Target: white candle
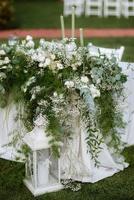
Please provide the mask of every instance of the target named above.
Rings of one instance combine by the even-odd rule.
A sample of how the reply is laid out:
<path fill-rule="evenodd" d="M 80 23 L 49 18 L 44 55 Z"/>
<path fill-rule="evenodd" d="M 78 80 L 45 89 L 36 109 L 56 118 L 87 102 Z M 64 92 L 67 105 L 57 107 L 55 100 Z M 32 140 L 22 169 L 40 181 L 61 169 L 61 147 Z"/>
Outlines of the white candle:
<path fill-rule="evenodd" d="M 76 37 L 75 36 L 75 7 L 72 7 L 72 38 Z"/>
<path fill-rule="evenodd" d="M 84 40 L 83 33 L 83 29 L 81 28 L 79 29 L 80 33 L 80 44 L 83 48 L 84 44 Z"/>
<path fill-rule="evenodd" d="M 63 40 L 65 37 L 65 31 L 64 24 L 64 20 L 63 16 L 60 16 L 61 23 L 61 27 L 62 37 Z"/>

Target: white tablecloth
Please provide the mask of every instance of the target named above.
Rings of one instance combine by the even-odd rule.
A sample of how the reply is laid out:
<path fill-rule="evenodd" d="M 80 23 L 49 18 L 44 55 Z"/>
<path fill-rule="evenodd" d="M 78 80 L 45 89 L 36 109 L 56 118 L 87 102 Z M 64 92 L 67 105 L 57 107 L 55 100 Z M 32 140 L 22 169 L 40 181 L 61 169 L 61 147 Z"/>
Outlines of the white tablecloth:
<path fill-rule="evenodd" d="M 121 170 L 128 166 L 121 158 L 115 158 L 110 152 L 106 144 L 102 144 L 103 149 L 100 154 L 98 159 L 100 163 L 100 168 L 95 167 L 90 155 L 87 151 L 87 147 L 85 139 L 87 134 L 85 130 L 81 129 L 77 135 L 75 133 L 73 136 L 74 138 L 68 142 L 67 146 L 62 152 L 61 159 L 62 173 L 62 177 L 66 179 L 71 178 L 78 181 L 87 182 L 95 182 L 100 180 L 106 177 L 111 176 Z M 14 119 L 16 115 L 16 105 L 11 105 L 4 109 L 0 109 L 0 157 L 5 159 L 14 160 L 17 154 L 16 149 L 12 146 L 3 146 L 8 144 L 13 136 L 13 130 L 17 128 L 18 130 L 22 128 L 20 122 L 16 123 Z M 122 140 L 128 145 L 134 145 L 134 88 L 133 90 L 134 84 L 134 71 L 130 70 L 133 68 L 134 70 L 134 64 L 131 64 L 131 67 L 128 67 L 129 64 L 124 62 L 119 62 L 120 66 L 124 73 L 128 75 L 128 80 L 125 85 L 125 89 L 126 97 L 125 102 L 123 106 L 123 112 L 124 118 L 127 123 L 127 125 L 123 135 L 122 136 Z M 18 142 L 18 149 L 20 144 Z M 21 144 L 21 138 L 20 141 Z"/>

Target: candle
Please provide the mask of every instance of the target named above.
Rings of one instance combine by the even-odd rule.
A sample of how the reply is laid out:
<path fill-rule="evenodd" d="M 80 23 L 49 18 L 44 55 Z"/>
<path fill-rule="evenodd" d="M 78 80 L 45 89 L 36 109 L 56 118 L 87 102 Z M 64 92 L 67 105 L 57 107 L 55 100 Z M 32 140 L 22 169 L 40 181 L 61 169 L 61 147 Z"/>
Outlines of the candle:
<path fill-rule="evenodd" d="M 84 40 L 83 33 L 83 29 L 81 28 L 79 29 L 80 33 L 80 44 L 83 48 L 84 44 Z"/>
<path fill-rule="evenodd" d="M 75 7 L 72 7 L 72 38 L 74 38 L 75 34 Z"/>
<path fill-rule="evenodd" d="M 62 37 L 63 40 L 65 37 L 65 31 L 64 24 L 64 20 L 63 16 L 60 16 L 61 23 L 61 27 Z"/>

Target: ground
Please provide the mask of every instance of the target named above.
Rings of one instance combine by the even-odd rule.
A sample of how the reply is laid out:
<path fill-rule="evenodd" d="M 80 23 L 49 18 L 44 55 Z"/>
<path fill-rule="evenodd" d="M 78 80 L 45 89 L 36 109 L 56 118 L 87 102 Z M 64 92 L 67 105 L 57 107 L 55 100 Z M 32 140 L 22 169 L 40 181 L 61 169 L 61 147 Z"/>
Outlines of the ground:
<path fill-rule="evenodd" d="M 24 186 L 22 181 L 24 176 L 24 165 L 19 163 L 11 162 L 0 159 L 0 164 L 1 168 L 0 175 L 0 199 L 3 200 L 134 200 L 134 173 L 133 175 L 134 169 L 134 146 L 127 148 L 124 152 L 125 157 L 126 155 L 127 161 L 131 164 L 128 168 L 123 171 L 118 173 L 111 177 L 105 179 L 93 184 L 82 184 L 82 188 L 81 190 L 77 192 L 73 192 L 68 189 L 57 192 L 46 194 L 36 198 L 32 196 L 32 195 L 25 186 Z"/>

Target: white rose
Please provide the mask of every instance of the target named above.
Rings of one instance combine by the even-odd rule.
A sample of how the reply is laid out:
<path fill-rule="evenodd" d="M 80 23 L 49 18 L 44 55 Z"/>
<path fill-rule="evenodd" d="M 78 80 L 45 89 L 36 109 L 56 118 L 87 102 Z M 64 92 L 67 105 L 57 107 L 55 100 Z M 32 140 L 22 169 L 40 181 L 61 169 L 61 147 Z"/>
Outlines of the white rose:
<path fill-rule="evenodd" d="M 86 76 L 82 76 L 81 79 L 82 82 L 87 84 L 89 81 L 88 77 Z"/>
<path fill-rule="evenodd" d="M 26 37 L 27 42 L 28 41 L 29 41 L 33 39 L 32 36 L 28 35 Z"/>
<path fill-rule="evenodd" d="M 93 97 L 93 98 L 98 97 L 100 96 L 100 92 L 92 83 L 90 86 L 90 90 Z"/>
<path fill-rule="evenodd" d="M 0 50 L 0 55 L 3 55 L 1 56 L 6 55 L 6 52 L 4 50 Z"/>
<path fill-rule="evenodd" d="M 67 81 L 66 80 L 65 85 L 69 90 L 69 88 L 73 88 L 74 86 L 74 82 L 72 81 Z"/>

